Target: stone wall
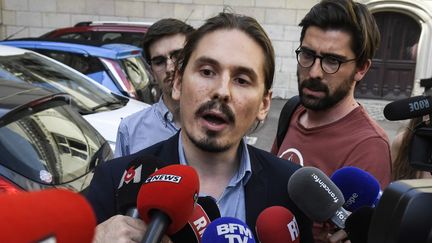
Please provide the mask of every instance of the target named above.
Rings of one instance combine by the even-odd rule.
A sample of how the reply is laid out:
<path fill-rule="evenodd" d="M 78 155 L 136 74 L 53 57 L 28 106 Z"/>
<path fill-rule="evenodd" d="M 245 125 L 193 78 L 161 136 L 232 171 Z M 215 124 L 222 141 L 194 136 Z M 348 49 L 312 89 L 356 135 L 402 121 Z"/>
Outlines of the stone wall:
<path fill-rule="evenodd" d="M 305 13 L 319 0 L 2 0 L 2 9 L 1 13 L 2 25 L 0 34 L 2 38 L 12 35 L 16 37 L 35 37 L 47 32 L 56 28 L 70 26 L 80 21 L 101 20 L 140 21 L 153 22 L 161 18 L 172 17 L 184 20 L 194 26 L 198 26 L 207 18 L 213 16 L 227 7 L 231 8 L 235 12 L 249 15 L 255 17 L 263 26 L 268 33 L 274 44 L 276 55 L 276 74 L 273 88 L 275 97 L 289 97 L 297 92 L 296 75 L 295 76 L 296 62 L 293 51 L 298 47 L 300 29 L 297 25 Z"/>
<path fill-rule="evenodd" d="M 1 6 L 0 16 L 1 22 L 0 37 L 5 38 L 12 35 L 16 38 L 21 37 L 35 37 L 59 27 L 71 26 L 81 21 L 100 20 L 138 21 L 153 22 L 161 18 L 172 17 L 184 20 L 196 27 L 200 25 L 206 19 L 229 7 L 235 12 L 249 15 L 255 17 L 263 26 L 271 38 L 275 48 L 276 56 L 276 70 L 273 88 L 274 97 L 287 98 L 297 93 L 296 63 L 294 50 L 299 46 L 300 29 L 297 25 L 306 13 L 318 0 L 1 0 Z M 414 5 L 414 1 L 419 6 L 426 5 L 431 6 L 432 0 L 358 0 L 362 2 L 367 2 L 368 6 L 388 6 L 381 9 L 394 9 L 395 4 L 402 3 L 406 6 Z M 416 74 L 416 79 L 431 76 L 429 64 L 431 61 L 432 47 L 430 51 L 421 46 L 419 50 L 427 51 L 418 58 Z M 419 65 L 421 60 L 425 65 Z"/>

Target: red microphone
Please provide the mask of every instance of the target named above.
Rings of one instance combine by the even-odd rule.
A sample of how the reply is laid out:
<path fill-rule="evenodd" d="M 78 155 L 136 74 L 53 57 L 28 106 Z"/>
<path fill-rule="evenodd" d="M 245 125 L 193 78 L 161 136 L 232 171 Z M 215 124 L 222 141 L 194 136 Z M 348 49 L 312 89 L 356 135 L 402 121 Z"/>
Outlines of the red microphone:
<path fill-rule="evenodd" d="M 46 190 L 31 192 L 22 192 L 15 194 L 1 195 L 0 198 L 0 224 L 1 231 L 0 238 L 0 242 L 33 242 L 46 241 L 62 243 L 88 242 L 92 242 L 96 225 L 96 219 L 92 209 L 84 197 L 77 193 L 63 189 L 46 189 Z"/>
<path fill-rule="evenodd" d="M 183 165 L 172 165 L 159 169 L 148 177 L 142 186 L 138 194 L 137 203 L 138 211 L 141 217 L 148 225 L 143 242 L 160 242 L 164 233 L 172 234 L 178 231 L 185 226 L 188 220 L 191 216 L 198 196 L 199 188 L 199 181 L 197 173 L 192 167 Z"/>
<path fill-rule="evenodd" d="M 215 199 L 210 196 L 204 197 L 199 197 L 192 214 L 187 223 L 181 230 L 177 232 L 173 235 L 169 235 L 172 241 L 176 242 L 200 243 L 204 232 L 207 227 L 210 223 L 216 219 L 221 217 L 219 209 Z"/>
<path fill-rule="evenodd" d="M 261 243 L 295 243 L 300 243 L 299 230 L 298 225 L 294 216 L 289 210 L 284 207 L 280 206 L 273 206 L 268 208 L 267 208 L 259 214 L 256 224 L 256 230 L 258 238 Z"/>

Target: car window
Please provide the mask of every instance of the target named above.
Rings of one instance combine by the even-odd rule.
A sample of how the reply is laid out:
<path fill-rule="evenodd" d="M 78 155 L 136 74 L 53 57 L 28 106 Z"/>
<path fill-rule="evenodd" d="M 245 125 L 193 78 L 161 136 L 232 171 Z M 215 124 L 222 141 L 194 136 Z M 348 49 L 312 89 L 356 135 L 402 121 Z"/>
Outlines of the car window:
<path fill-rule="evenodd" d="M 78 33 L 71 33 L 60 35 L 57 37 L 55 38 L 66 39 L 85 40 L 91 40 L 91 33 L 89 32 L 82 32 Z"/>
<path fill-rule="evenodd" d="M 122 68 L 125 72 L 127 80 L 129 80 L 132 85 L 137 92 L 138 99 L 142 100 L 148 103 L 154 103 L 150 99 L 149 94 L 150 90 L 152 87 L 150 77 L 150 75 L 145 67 L 144 61 L 141 56 L 135 56 L 127 58 L 120 60 L 120 64 Z"/>
<path fill-rule="evenodd" d="M 104 67 L 100 60 L 96 57 L 90 56 L 85 56 L 81 54 L 65 52 L 49 50 L 35 50 L 37 52 L 54 59 L 73 68 L 74 69 L 86 75 L 92 73 L 104 71 Z"/>
<path fill-rule="evenodd" d="M 69 108 L 66 102 L 64 105 L 52 107 L 21 118 L 4 126 L 0 127 L 0 142 L 1 164 L 18 173 L 37 182 L 45 184 L 57 185 L 71 181 L 89 172 L 94 166 L 96 160 L 104 159 L 98 152 L 106 142 L 81 116 Z"/>
<path fill-rule="evenodd" d="M 23 55 L 5 56 L 0 57 L 0 77 L 7 78 L 12 78 L 12 80 L 27 82 L 57 91 L 68 93 L 74 98 L 73 100 L 79 111 L 84 113 L 91 112 L 92 108 L 107 103 L 114 103 L 120 101 L 115 96 L 91 82 L 91 81 L 76 73 L 48 59 L 33 53 L 27 52 Z M 110 109 L 109 106 L 98 110 L 99 111 Z"/>
<path fill-rule="evenodd" d="M 98 33 L 101 39 L 102 43 L 106 44 L 111 43 L 118 43 L 134 45 L 134 46 L 142 48 L 142 44 L 144 37 L 145 33 L 124 32 L 100 32 L 102 33 Z"/>

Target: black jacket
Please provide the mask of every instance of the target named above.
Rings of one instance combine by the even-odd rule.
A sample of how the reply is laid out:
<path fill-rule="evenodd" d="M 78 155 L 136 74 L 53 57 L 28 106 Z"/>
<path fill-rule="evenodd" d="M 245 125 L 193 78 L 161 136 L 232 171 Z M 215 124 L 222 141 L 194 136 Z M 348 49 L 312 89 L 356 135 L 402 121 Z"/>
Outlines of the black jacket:
<path fill-rule="evenodd" d="M 301 242 L 313 242 L 312 235 L 312 223 L 295 205 L 289 197 L 287 190 L 288 181 L 292 175 L 300 166 L 289 161 L 278 158 L 267 152 L 248 145 L 248 150 L 250 158 L 252 170 L 252 175 L 245 187 L 246 222 L 256 237 L 255 225 L 259 213 L 268 207 L 277 205 L 284 206 L 290 210 L 295 216 L 299 226 L 300 232 Z M 162 163 L 161 167 L 179 163 L 178 149 L 178 145 L 179 133 L 166 140 L 131 155 L 114 159 L 101 164 L 97 168 L 90 185 L 85 195 L 96 213 L 98 224 L 117 214 L 115 193 L 123 173 L 133 159 L 143 155 L 152 155 L 158 157 Z"/>

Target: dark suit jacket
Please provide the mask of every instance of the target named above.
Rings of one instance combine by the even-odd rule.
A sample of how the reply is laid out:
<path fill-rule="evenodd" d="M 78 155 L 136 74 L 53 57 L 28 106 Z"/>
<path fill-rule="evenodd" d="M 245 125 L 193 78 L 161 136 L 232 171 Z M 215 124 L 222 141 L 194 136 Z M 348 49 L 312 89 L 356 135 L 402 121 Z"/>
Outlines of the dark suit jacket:
<path fill-rule="evenodd" d="M 268 207 L 278 205 L 287 207 L 295 216 L 300 229 L 301 242 L 313 242 L 312 235 L 312 223 L 295 205 L 289 197 L 287 190 L 287 185 L 291 175 L 300 167 L 298 165 L 286 160 L 278 158 L 267 152 L 248 145 L 248 149 L 252 168 L 252 175 L 245 187 L 246 222 L 256 237 L 255 227 L 258 214 Z M 116 205 L 116 191 L 123 173 L 133 159 L 145 155 L 152 155 L 158 157 L 162 163 L 161 167 L 173 164 L 179 163 L 178 148 L 178 143 L 179 133 L 165 141 L 164 141 L 131 155 L 111 160 L 101 164 L 97 168 L 91 183 L 85 194 L 88 200 L 96 213 L 98 224 L 117 214 Z"/>

